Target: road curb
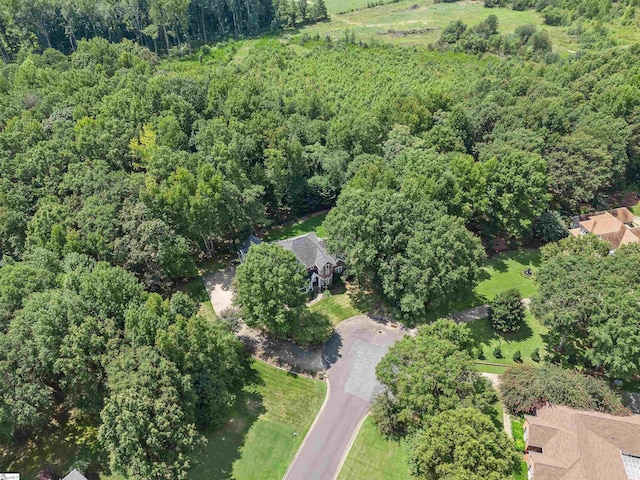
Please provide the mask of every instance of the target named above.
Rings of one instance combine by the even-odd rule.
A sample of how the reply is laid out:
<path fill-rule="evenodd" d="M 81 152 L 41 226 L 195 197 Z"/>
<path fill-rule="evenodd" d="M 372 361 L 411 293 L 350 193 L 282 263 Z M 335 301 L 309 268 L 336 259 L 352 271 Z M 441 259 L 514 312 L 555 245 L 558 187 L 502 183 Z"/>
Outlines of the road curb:
<path fill-rule="evenodd" d="M 350 452 L 362 426 L 364 422 L 369 415 L 368 412 L 361 420 L 354 431 L 347 447 L 344 452 L 338 467 L 334 480 L 338 480 L 337 479 Z"/>
<path fill-rule="evenodd" d="M 286 479 L 290 472 L 300 453 L 303 449 L 313 429 L 318 421 L 326 406 L 330 395 L 330 384 L 329 377 L 325 375 L 325 380 L 327 385 L 327 389 L 324 401 L 307 432 L 294 457 L 290 463 L 290 464 L 281 480 L 286 480 Z"/>

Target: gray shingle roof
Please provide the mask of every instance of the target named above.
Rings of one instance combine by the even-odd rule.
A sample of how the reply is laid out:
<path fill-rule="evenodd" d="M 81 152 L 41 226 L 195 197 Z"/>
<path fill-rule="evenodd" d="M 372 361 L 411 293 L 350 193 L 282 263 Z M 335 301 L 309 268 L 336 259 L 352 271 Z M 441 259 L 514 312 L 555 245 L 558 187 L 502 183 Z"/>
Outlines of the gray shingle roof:
<path fill-rule="evenodd" d="M 69 474 L 62 479 L 63 480 L 87 480 L 85 476 L 81 474 L 78 470 L 74 469 L 69 473 Z"/>
<path fill-rule="evenodd" d="M 241 258 L 243 258 L 247 255 L 249 248 L 253 245 L 257 245 L 263 242 L 260 239 L 253 235 L 250 235 L 245 241 L 241 247 L 239 251 Z"/>
<path fill-rule="evenodd" d="M 338 260 L 327 252 L 324 242 L 317 237 L 314 232 L 275 242 L 284 248 L 293 252 L 297 259 L 308 269 L 315 266 L 321 269 L 328 263 L 336 265 Z"/>

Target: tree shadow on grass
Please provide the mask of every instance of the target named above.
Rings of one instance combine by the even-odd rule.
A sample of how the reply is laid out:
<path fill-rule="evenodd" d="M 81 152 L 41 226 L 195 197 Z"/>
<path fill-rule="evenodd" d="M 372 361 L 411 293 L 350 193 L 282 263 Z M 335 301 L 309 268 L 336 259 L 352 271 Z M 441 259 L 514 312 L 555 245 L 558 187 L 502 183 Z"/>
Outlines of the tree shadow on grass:
<path fill-rule="evenodd" d="M 504 341 L 509 342 L 520 342 L 528 339 L 533 336 L 533 331 L 527 323 L 523 321 L 521 325 L 519 330 L 515 332 L 504 332 L 506 333 L 499 332 L 498 335 L 503 338 Z"/>
<path fill-rule="evenodd" d="M 248 433 L 252 426 L 266 410 L 263 404 L 263 397 L 256 387 L 265 384 L 257 371 L 253 369 L 248 370 L 245 386 L 236 390 L 236 399 L 227 416 L 220 425 L 211 427 L 202 432 L 208 441 L 197 454 L 194 459 L 194 466 L 190 472 L 189 478 L 204 478 L 216 480 L 231 479 L 234 463 L 242 457 L 242 451 Z"/>

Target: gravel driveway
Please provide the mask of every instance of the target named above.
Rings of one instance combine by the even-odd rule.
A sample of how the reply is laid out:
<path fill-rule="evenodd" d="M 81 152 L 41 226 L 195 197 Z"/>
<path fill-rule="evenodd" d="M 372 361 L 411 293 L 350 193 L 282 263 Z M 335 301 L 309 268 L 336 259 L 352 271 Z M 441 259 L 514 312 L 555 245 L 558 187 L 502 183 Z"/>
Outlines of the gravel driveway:
<path fill-rule="evenodd" d="M 220 313 L 232 305 L 233 292 L 231 287 L 233 278 L 235 277 L 235 266 L 230 266 L 223 270 L 209 274 L 203 277 L 204 286 L 209 294 L 212 305 L 216 314 L 220 317 Z"/>
<path fill-rule="evenodd" d="M 324 347 L 323 358 L 329 382 L 328 397 L 283 479 L 290 480 L 328 480 L 336 478 L 343 462 L 354 440 L 361 423 L 368 413 L 370 404 L 381 387 L 375 377 L 375 367 L 391 345 L 407 333 L 386 323 L 378 322 L 366 316 L 358 316 L 341 323 Z"/>

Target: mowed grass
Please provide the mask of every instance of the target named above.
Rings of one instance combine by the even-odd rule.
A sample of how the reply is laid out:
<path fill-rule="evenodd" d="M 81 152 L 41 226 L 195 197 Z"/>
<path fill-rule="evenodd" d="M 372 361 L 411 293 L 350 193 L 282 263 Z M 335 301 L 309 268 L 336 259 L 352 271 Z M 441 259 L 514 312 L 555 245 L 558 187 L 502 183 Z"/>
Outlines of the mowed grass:
<path fill-rule="evenodd" d="M 198 463 L 191 471 L 189 477 L 195 479 L 281 480 L 324 400 L 326 389 L 325 383 L 285 372 L 258 361 L 252 361 L 253 376 L 239 394 L 236 404 L 228 420 L 222 427 L 205 432 L 208 442 L 205 448 L 195 459 Z"/>
<path fill-rule="evenodd" d="M 490 303 L 497 294 L 511 288 L 517 288 L 523 298 L 529 298 L 537 292 L 537 286 L 534 280 L 535 275 L 540 265 L 540 254 L 538 249 L 525 249 L 504 252 L 485 260 L 480 272 L 480 281 L 473 290 L 466 293 L 457 298 L 452 298 L 448 304 L 438 309 L 429 312 L 426 321 L 430 322 L 442 317 L 447 317 L 453 313 L 474 307 Z M 526 269 L 531 269 L 532 277 L 526 277 L 523 273 Z"/>
<path fill-rule="evenodd" d="M 471 27 L 479 23 L 492 14 L 498 17 L 499 25 L 498 29 L 501 34 L 513 33 L 518 26 L 532 24 L 548 32 L 556 52 L 564 53 L 578 49 L 574 39 L 568 35 L 564 28 L 544 25 L 542 16 L 534 10 L 517 11 L 507 8 L 484 8 L 484 1 L 472 0 L 464 0 L 456 2 L 434 4 L 433 0 L 405 0 L 399 2 L 368 8 L 362 8 L 352 12 L 330 15 L 330 21 L 306 26 L 299 31 L 311 35 L 319 34 L 322 38 L 328 35 L 335 40 L 344 38 L 346 29 L 353 32 L 357 40 L 386 42 L 403 45 L 425 46 L 438 40 L 444 28 L 452 21 L 461 20 Z M 360 3 L 366 4 L 365 0 L 348 0 L 346 4 L 355 6 Z M 350 9 L 332 6 L 333 11 L 343 12 Z"/>
<path fill-rule="evenodd" d="M 325 293 L 320 301 L 314 304 L 310 307 L 310 311 L 319 312 L 328 316 L 334 326 L 347 319 L 360 314 L 364 313 L 353 307 L 350 297 L 348 293 L 333 294 L 329 293 Z"/>
<path fill-rule="evenodd" d="M 280 226 L 276 226 L 270 229 L 265 235 L 263 239 L 265 241 L 275 241 L 289 238 L 308 233 L 315 232 L 319 238 L 324 238 L 326 235 L 323 224 L 323 223 L 329 211 L 325 211 L 313 215 L 303 220 L 295 220 Z"/>
<path fill-rule="evenodd" d="M 339 474 L 338 480 L 412 480 L 406 458 L 406 447 L 403 443 L 387 440 L 380 433 L 370 417 L 367 417 L 364 422 Z"/>
<path fill-rule="evenodd" d="M 487 319 L 476 320 L 465 324 L 469 331 L 471 336 L 482 349 L 484 356 L 484 361 L 494 363 L 509 365 L 517 363 L 511 358 L 518 349 L 521 353 L 523 363 L 530 364 L 536 364 L 531 358 L 532 353 L 537 347 L 542 358 L 545 353 L 545 345 L 543 337 L 549 331 L 527 310 L 524 324 L 519 331 L 511 333 L 498 332 L 492 327 Z M 494 353 L 494 348 L 499 345 L 501 349 L 503 358 L 495 358 Z M 485 364 L 480 367 L 489 367 Z M 490 372 L 494 374 L 503 372 Z"/>
<path fill-rule="evenodd" d="M 492 301 L 496 294 L 508 289 L 513 288 L 517 288 L 523 298 L 529 298 L 537 292 L 537 286 L 533 279 L 537 270 L 540 265 L 540 254 L 538 249 L 528 249 L 526 250 L 515 250 L 502 253 L 485 261 L 483 268 L 482 280 L 475 289 L 475 293 L 488 301 Z M 529 278 L 522 273 L 527 269 L 530 269 L 533 275 Z"/>

